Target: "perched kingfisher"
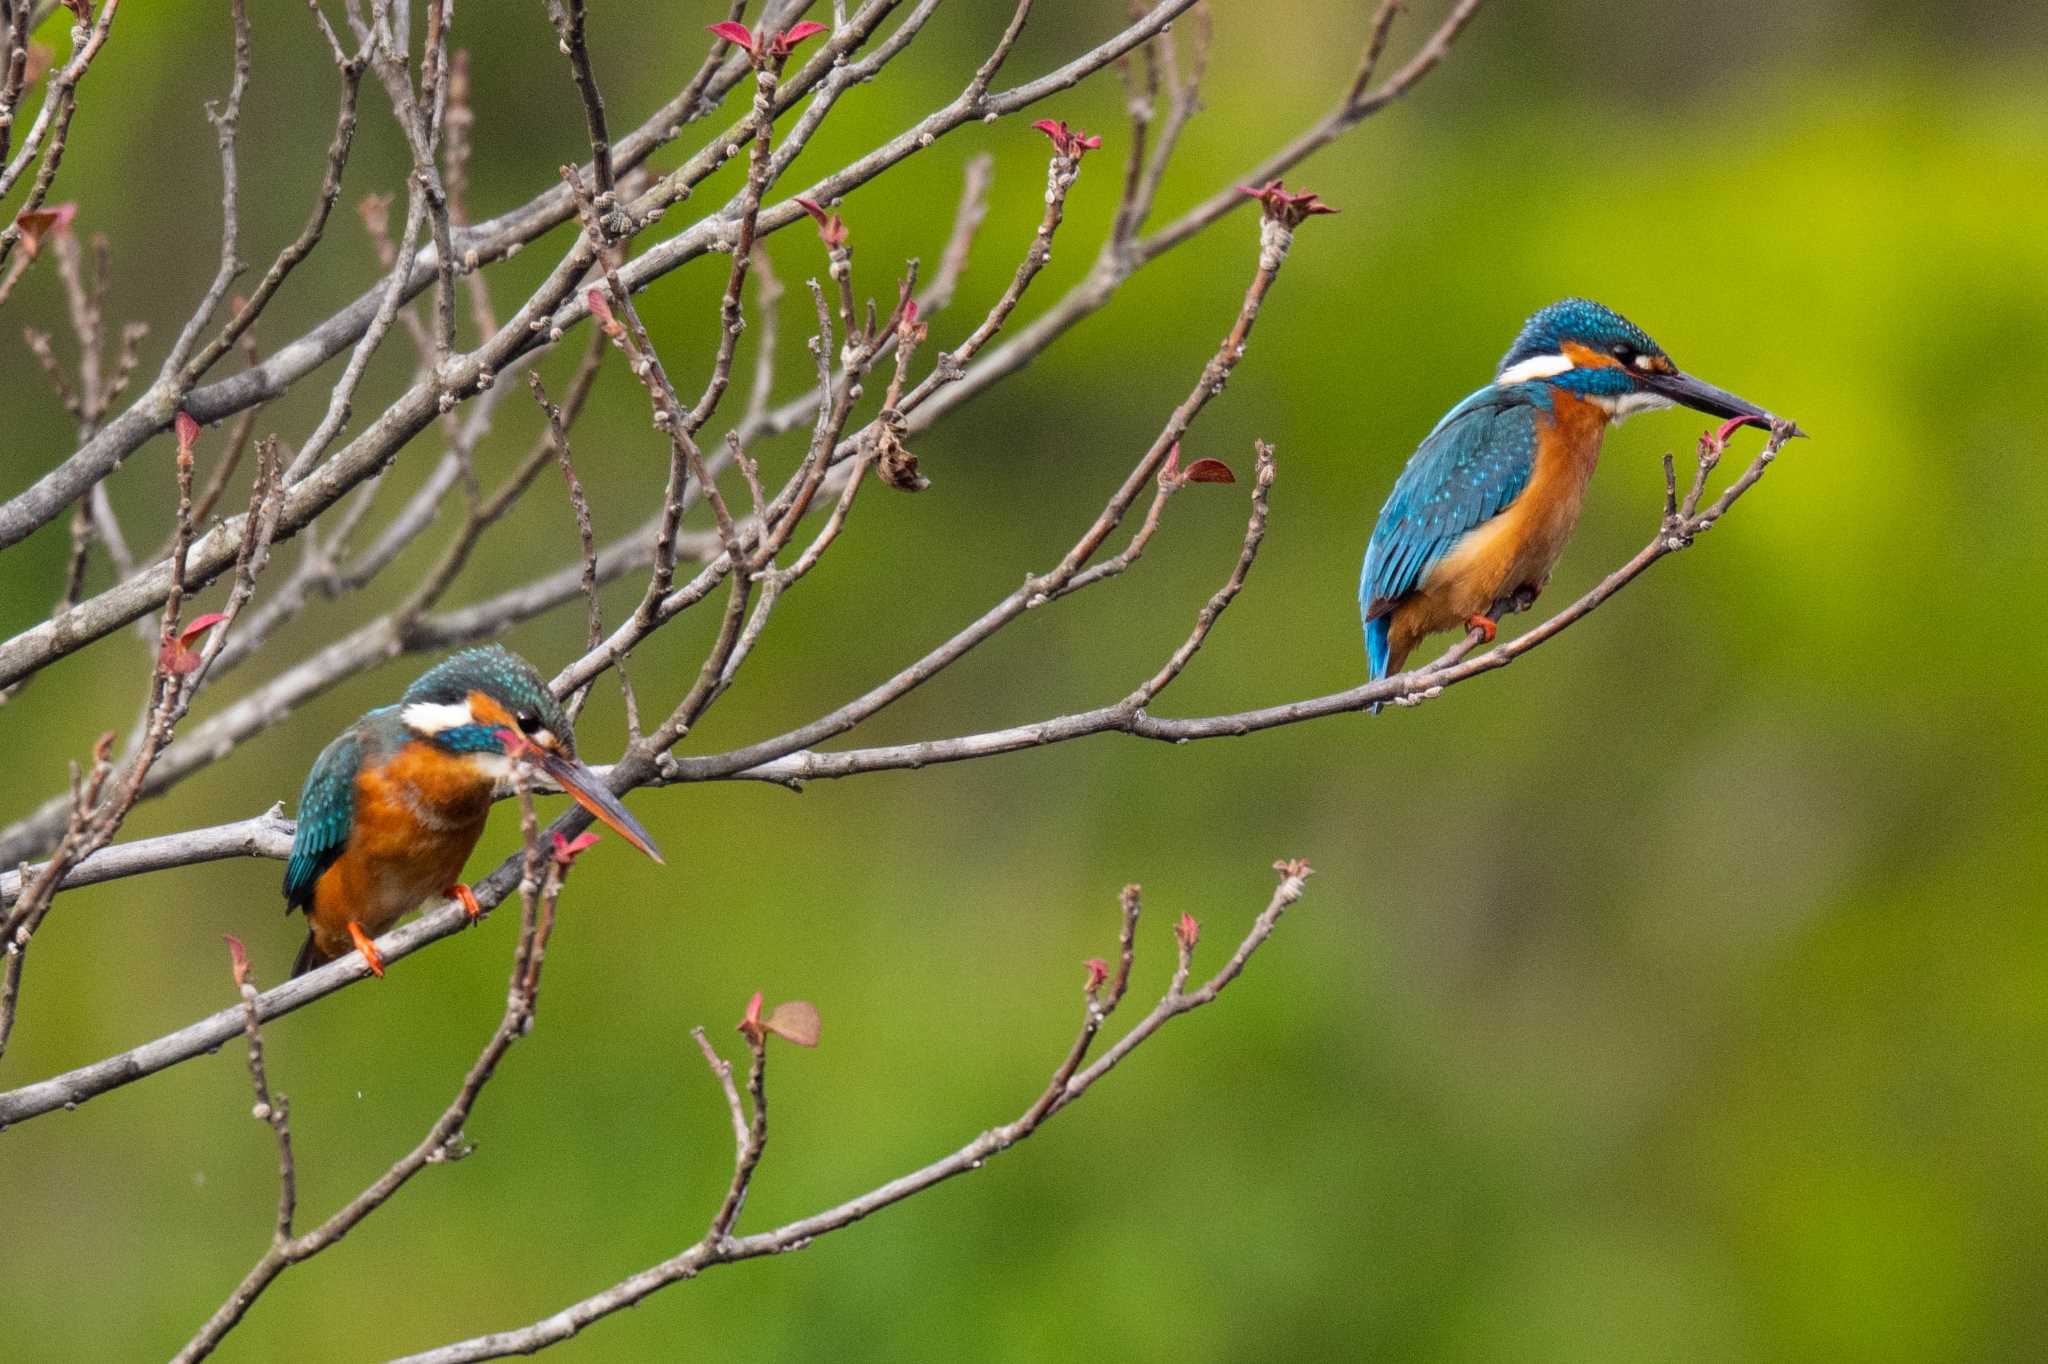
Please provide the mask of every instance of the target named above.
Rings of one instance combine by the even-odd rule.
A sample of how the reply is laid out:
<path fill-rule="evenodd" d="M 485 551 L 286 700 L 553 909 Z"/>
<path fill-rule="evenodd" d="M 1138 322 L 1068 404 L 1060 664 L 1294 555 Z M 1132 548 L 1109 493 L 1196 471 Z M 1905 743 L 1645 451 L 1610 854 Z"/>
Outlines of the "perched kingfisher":
<path fill-rule="evenodd" d="M 310 930 L 293 968 L 295 977 L 356 949 L 374 974 L 383 975 L 383 962 L 371 939 L 433 895 L 460 900 L 473 920 L 481 913 L 476 897 L 458 875 L 483 831 L 497 782 L 521 755 L 621 836 L 659 863 L 663 859 L 648 834 L 589 767 L 576 758 L 572 725 L 533 666 L 499 645 L 456 653 L 415 680 L 396 704 L 370 711 L 321 751 L 302 789 L 294 843 L 282 886 L 288 909 L 304 909 Z"/>
<path fill-rule="evenodd" d="M 1500 363 L 1494 382 L 1467 397 L 1445 415 L 1413 454 L 1381 511 L 1363 563 L 1359 595 L 1371 680 L 1399 672 L 1418 641 L 1440 631 L 1468 626 L 1493 639 L 1495 603 L 1539 594 L 1578 521 L 1585 487 L 1596 465 L 1605 428 L 1638 411 L 1680 404 L 1716 416 L 1774 421 L 1772 414 L 1746 400 L 1683 373 L 1646 333 L 1596 301 L 1574 298 L 1552 304 L 1531 316 Z"/>

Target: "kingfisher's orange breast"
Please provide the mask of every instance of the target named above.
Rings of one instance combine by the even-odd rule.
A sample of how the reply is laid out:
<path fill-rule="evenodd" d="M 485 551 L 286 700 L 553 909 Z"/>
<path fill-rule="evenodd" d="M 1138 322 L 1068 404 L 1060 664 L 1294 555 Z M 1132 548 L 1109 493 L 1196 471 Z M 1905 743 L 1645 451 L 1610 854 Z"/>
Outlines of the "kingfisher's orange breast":
<path fill-rule="evenodd" d="M 472 759 L 442 752 L 427 743 L 411 742 L 382 764 L 366 767 L 357 774 L 354 813 L 348 840 L 341 854 L 316 883 L 310 917 L 313 934 L 330 956 L 348 948 L 347 924 L 353 920 L 374 936 L 426 900 L 452 888 L 486 825 L 494 782 Z"/>
<path fill-rule="evenodd" d="M 1523 589 L 1540 590 L 1577 525 L 1586 487 L 1596 467 L 1608 414 L 1600 406 L 1555 389 L 1551 419 L 1538 424 L 1536 457 L 1530 483 L 1505 510 L 1469 533 L 1429 572 L 1421 589 L 1425 595 L 1443 596 L 1453 624 L 1470 614 L 1489 612 L 1494 602 Z"/>

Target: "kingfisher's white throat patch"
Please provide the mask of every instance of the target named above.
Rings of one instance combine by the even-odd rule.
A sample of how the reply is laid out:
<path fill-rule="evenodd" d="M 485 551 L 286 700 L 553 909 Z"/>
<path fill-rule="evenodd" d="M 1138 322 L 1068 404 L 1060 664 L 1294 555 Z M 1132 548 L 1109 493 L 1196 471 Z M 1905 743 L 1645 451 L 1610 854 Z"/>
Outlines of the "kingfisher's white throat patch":
<path fill-rule="evenodd" d="M 1673 400 L 1661 394 L 1646 390 L 1636 390 L 1617 397 L 1596 396 L 1590 399 L 1606 409 L 1612 422 L 1617 425 L 1636 412 L 1670 407 L 1674 405 Z"/>
<path fill-rule="evenodd" d="M 417 734 L 428 736 L 477 723 L 466 700 L 451 703 L 415 702 L 405 707 L 400 714 L 405 725 Z"/>
<path fill-rule="evenodd" d="M 1513 385 L 1556 376 L 1575 368 L 1574 362 L 1561 352 L 1533 356 L 1523 360 L 1503 371 L 1495 382 L 1500 385 Z"/>

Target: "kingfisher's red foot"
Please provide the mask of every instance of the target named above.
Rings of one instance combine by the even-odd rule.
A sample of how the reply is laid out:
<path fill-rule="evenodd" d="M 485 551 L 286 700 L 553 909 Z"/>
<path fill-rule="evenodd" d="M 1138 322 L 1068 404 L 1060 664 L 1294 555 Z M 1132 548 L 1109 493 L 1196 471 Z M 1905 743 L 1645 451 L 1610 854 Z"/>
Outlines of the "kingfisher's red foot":
<path fill-rule="evenodd" d="M 380 978 L 384 976 L 384 961 L 369 935 L 356 923 L 352 921 L 348 925 L 348 931 L 356 947 L 372 974 Z"/>
<path fill-rule="evenodd" d="M 446 896 L 459 902 L 465 911 L 470 922 L 474 923 L 480 919 L 482 910 L 479 902 L 469 885 L 458 883 L 445 892 Z"/>
<path fill-rule="evenodd" d="M 1482 632 L 1484 643 L 1491 644 L 1495 639 L 1498 625 L 1494 619 L 1480 614 L 1474 614 L 1466 618 L 1465 623 L 1469 628 Z"/>

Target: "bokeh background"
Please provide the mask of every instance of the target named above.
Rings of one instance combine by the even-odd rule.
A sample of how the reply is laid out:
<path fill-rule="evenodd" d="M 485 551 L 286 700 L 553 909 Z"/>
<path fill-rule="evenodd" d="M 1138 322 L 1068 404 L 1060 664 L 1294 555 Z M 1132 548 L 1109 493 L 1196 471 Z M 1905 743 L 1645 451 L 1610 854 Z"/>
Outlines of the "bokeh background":
<path fill-rule="evenodd" d="M 1212 965 L 1267 898 L 1275 856 L 1313 860 L 1311 893 L 1219 1006 L 1179 1022 L 1070 1113 L 987 1168 L 785 1258 L 723 1269 L 592 1328 L 560 1357 L 783 1359 L 1995 1360 L 2037 1357 L 2048 1326 L 2048 933 L 2040 631 L 2048 308 L 2048 35 L 2033 4 L 1491 5 L 1430 80 L 1295 176 L 1344 210 L 1305 229 L 1239 372 L 1188 444 L 1246 469 L 1255 436 L 1279 448 L 1273 527 L 1249 589 L 1161 711 L 1199 714 L 1331 691 L 1359 680 L 1356 563 L 1393 473 L 1440 412 L 1481 382 L 1527 312 L 1569 292 L 1617 305 L 1695 372 L 1799 419 L 1812 433 L 1716 531 L 1538 654 L 1423 707 L 1176 749 L 1107 738 L 992 761 L 784 790 L 735 782 L 644 793 L 632 802 L 672 855 L 665 871 L 606 843 L 572 882 L 538 1020 L 472 1116 L 473 1159 L 431 1170 L 336 1249 L 282 1279 L 230 1340 L 226 1358 L 368 1359 L 532 1320 L 694 1240 L 729 1176 L 727 1117 L 686 1030 L 724 1040 L 751 990 L 818 1002 L 825 1045 L 773 1058 L 773 1140 L 740 1227 L 762 1230 L 915 1167 L 1024 1108 L 1072 1035 L 1084 957 L 1108 952 L 1122 883 L 1147 891 L 1138 1003 L 1164 986 L 1174 914 L 1194 913 Z M 1243 214 L 1132 279 L 1113 308 L 917 445 L 934 488 L 918 498 L 875 492 L 686 751 L 715 752 L 810 719 L 900 666 L 1064 549 L 1194 377 L 1240 297 L 1255 247 Z M 262 1251 L 274 1202 L 273 1151 L 234 1048 L 0 1136 L 7 1353 L 22 1359 L 167 1355 Z M 292 1100 L 303 1218 L 323 1217 L 419 1137 L 497 1017 L 515 924 L 506 915 L 268 1029 L 272 1080 Z M 218 176 L 202 106 L 227 79 L 223 5 L 127 7 L 88 86 L 60 189 L 113 245 L 112 317 L 152 320 L 151 366 L 212 269 Z M 285 972 L 301 930 L 280 916 L 275 863 L 226 862 L 65 895 L 36 942 L 5 1085 L 116 1052 L 232 1000 L 221 933 L 244 937 L 266 982 Z M 1132 575 L 1025 621 L 859 736 L 874 743 L 982 729 L 1113 699 L 1157 665 L 1236 554 L 1243 488 L 1191 491 Z M 1325 110 L 1353 69 L 1364 17 L 1345 0 L 1219 4 L 1211 85 L 1161 203 L 1172 214 Z M 1035 223 L 1046 146 L 1018 120 L 967 128 L 846 202 L 864 292 L 907 254 L 934 260 L 967 157 L 995 154 L 994 206 L 946 338 L 1000 291 Z M 581 148 L 581 124 L 540 6 L 464 7 L 478 106 L 476 212 L 520 203 Z M 300 223 L 331 122 L 333 77 L 302 13 L 262 5 L 242 149 L 248 255 L 264 260 Z M 134 713 L 145 656 L 125 634 L 61 663 L 0 714 L 11 814 L 61 788 L 66 762 Z M 422 666 L 409 658 L 348 683 L 129 820 L 131 837 L 246 816 L 294 794 L 319 746 Z M 868 147 L 959 88 L 1008 7 L 974 2 L 941 14 L 907 59 L 847 100 L 792 182 Z M 1640 545 L 1660 511 L 1662 451 L 1688 451 L 1702 420 L 1665 412 L 1616 431 L 1552 597 L 1567 600 Z M 720 5 L 594 6 L 593 43 L 618 127 L 676 88 Z M 11 494 L 72 447 L 16 328 L 62 325 L 52 273 L 35 270 L 0 336 L 0 482 Z M 638 390 L 613 369 L 575 439 L 602 535 L 637 523 L 664 470 Z M 1106 77 L 1035 110 L 1101 131 L 1037 304 L 1081 275 L 1105 227 L 1127 134 Z M 373 266 L 347 206 L 260 329 L 275 344 L 357 293 Z M 547 481 L 464 575 L 458 602 L 572 553 L 574 526 Z M 643 305 L 684 388 L 698 381 L 723 266 L 712 260 L 660 281 Z M 390 600 L 436 549 L 424 543 L 373 591 L 319 609 L 199 703 L 199 717 Z M 1122 5 L 1047 0 L 1008 69 L 1022 79 L 1111 31 Z M 0 573 L 0 627 L 38 620 L 61 584 L 62 524 L 10 552 Z M 370 81 L 347 197 L 401 188 L 405 159 Z M 111 484 L 136 540 L 162 534 L 172 476 L 158 440 Z M 634 672 L 650 704 L 678 695 L 712 622 L 696 618 L 654 640 Z M 510 638 L 549 672 L 578 649 L 573 605 Z M 587 753 L 614 752 L 624 727 L 616 691 L 601 687 L 583 724 Z M 482 458 L 507 468 L 536 423 L 515 397 Z M 822 268 L 812 233 L 772 239 L 788 281 Z M 498 272 L 501 305 L 553 258 L 559 236 Z M 800 288 L 783 327 L 787 387 L 807 373 Z M 267 412 L 261 429 L 303 437 L 319 393 Z M 501 811 L 471 867 L 491 867 L 517 839 Z M 411 366 L 396 337 L 359 414 Z M 1402 58 L 1442 8 L 1429 0 L 1397 30 Z M 423 440 L 401 457 L 388 499 L 436 452 Z"/>

